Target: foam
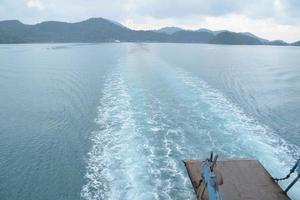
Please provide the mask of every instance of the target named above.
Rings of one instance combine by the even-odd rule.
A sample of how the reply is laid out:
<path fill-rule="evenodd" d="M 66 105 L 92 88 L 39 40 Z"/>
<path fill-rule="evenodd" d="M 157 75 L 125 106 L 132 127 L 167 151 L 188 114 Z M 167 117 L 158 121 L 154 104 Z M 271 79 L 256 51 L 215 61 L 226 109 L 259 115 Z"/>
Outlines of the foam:
<path fill-rule="evenodd" d="M 259 159 L 273 175 L 281 176 L 288 171 L 293 162 L 291 155 L 297 156 L 298 147 L 292 146 L 278 136 L 268 127 L 261 124 L 245 114 L 239 107 L 233 104 L 219 91 L 213 88 L 199 78 L 184 70 L 179 68 L 175 70 L 170 68 L 166 69 L 169 74 L 164 74 L 165 81 L 162 87 L 172 84 L 174 91 L 181 89 L 178 93 L 175 101 L 170 97 L 155 93 L 153 94 L 129 72 L 124 69 L 116 68 L 107 77 L 98 109 L 98 117 L 95 121 L 100 128 L 91 134 L 93 145 L 88 155 L 86 179 L 86 183 L 83 187 L 81 193 L 82 198 L 87 200 L 104 199 L 192 199 L 194 194 L 181 160 L 189 158 L 203 158 L 207 156 L 209 151 L 213 150 L 225 157 L 243 157 Z M 298 195 L 298 191 L 293 191 L 292 195 Z M 178 85 L 173 85 L 174 81 Z M 178 109 L 173 109 L 175 105 Z"/>
<path fill-rule="evenodd" d="M 91 139 L 94 145 L 88 155 L 87 166 L 87 172 L 85 176 L 87 183 L 83 186 L 81 194 L 82 198 L 90 200 L 95 199 L 172 199 L 172 195 L 176 194 L 178 188 L 185 188 L 188 184 L 188 180 L 184 173 L 181 161 L 172 155 L 176 154 L 184 155 L 184 151 L 182 150 L 183 144 L 179 144 L 171 138 L 178 130 L 171 130 L 170 126 L 164 123 L 167 119 L 167 115 L 162 112 L 163 106 L 158 99 L 153 98 L 151 103 L 145 107 L 134 106 L 139 104 L 137 101 L 146 95 L 144 88 L 130 88 L 131 94 L 125 81 L 126 75 L 125 71 L 115 70 L 112 74 L 107 77 L 98 109 L 99 111 L 96 122 L 99 126 L 99 130 L 93 132 Z M 193 196 L 191 187 L 183 196 L 188 198 Z M 148 110 L 144 110 L 147 106 Z"/>
<path fill-rule="evenodd" d="M 95 122 L 99 125 L 99 130 L 92 133 L 91 139 L 94 144 L 88 155 L 86 181 L 87 179 L 87 184 L 83 186 L 81 196 L 85 199 L 117 199 L 121 197 L 122 193 L 117 193 L 113 191 L 120 191 L 125 188 L 129 191 L 128 196 L 135 196 L 136 190 L 134 185 L 137 178 L 135 173 L 129 173 L 139 167 L 134 162 L 141 157 L 135 148 L 128 148 L 132 145 L 136 145 L 135 142 L 138 141 L 138 136 L 135 130 L 135 125 L 130 106 L 130 98 L 127 93 L 127 89 L 118 71 L 107 77 L 107 78 L 98 110 L 98 117 Z"/>

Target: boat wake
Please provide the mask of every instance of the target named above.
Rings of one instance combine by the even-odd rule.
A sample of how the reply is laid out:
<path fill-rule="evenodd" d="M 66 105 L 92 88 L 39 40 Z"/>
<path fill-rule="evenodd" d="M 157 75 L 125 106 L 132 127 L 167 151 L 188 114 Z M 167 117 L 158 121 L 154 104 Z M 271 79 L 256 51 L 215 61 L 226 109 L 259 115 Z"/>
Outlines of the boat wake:
<path fill-rule="evenodd" d="M 211 123 L 215 128 L 210 129 L 212 134 L 215 133 L 215 135 L 211 135 L 215 144 L 216 150 L 227 157 L 244 157 L 261 158 L 262 161 L 276 161 L 277 164 L 284 162 L 289 163 L 293 160 L 288 158 L 292 156 L 298 157 L 299 148 L 293 145 L 289 144 L 278 136 L 268 127 L 263 125 L 243 112 L 239 107 L 228 101 L 224 95 L 217 90 L 212 88 L 205 82 L 185 71 L 181 69 L 177 69 L 178 78 L 182 80 L 182 81 L 187 87 L 188 92 L 194 96 L 191 108 L 201 115 L 205 119 L 207 124 Z"/>
<path fill-rule="evenodd" d="M 289 168 L 294 162 L 290 155 L 298 156 L 299 148 L 288 144 L 271 130 L 254 119 L 248 116 L 237 106 L 232 103 L 219 91 L 213 88 L 196 76 L 180 68 L 173 68 L 161 63 L 159 71 L 167 70 L 168 74 L 153 72 L 154 76 L 149 75 L 149 79 L 161 76 L 161 81 L 159 85 L 159 90 L 153 91 L 138 76 L 126 69 L 119 68 L 113 69 L 112 73 L 107 77 L 98 109 L 98 117 L 96 121 L 99 128 L 90 135 L 93 145 L 88 155 L 86 179 L 86 183 L 83 187 L 81 193 L 82 198 L 87 200 L 106 199 L 192 199 L 194 194 L 181 160 L 186 159 L 204 159 L 212 149 L 223 157 L 239 157 L 259 159 L 272 175 L 281 176 L 288 172 Z"/>
<path fill-rule="evenodd" d="M 81 193 L 82 198 L 91 200 L 96 199 L 172 199 L 177 196 L 190 197 L 193 195 L 188 180 L 184 175 L 181 161 L 171 157 L 176 154 L 184 155 L 182 148 L 184 145 L 177 144 L 184 142 L 180 138 L 180 133 L 165 123 L 167 117 L 161 112 L 162 108 L 159 101 L 155 99 L 147 104 L 143 105 L 139 105 L 140 99 L 146 96 L 141 88 L 130 88 L 134 97 L 130 96 L 128 86 L 124 81 L 121 71 L 117 70 L 107 77 L 107 78 L 98 110 L 99 110 L 96 122 L 99 126 L 99 130 L 93 132 L 91 139 L 93 143 L 92 150 L 88 153 L 87 172 L 85 176 L 87 183 L 83 187 Z M 187 188 L 185 193 L 178 194 L 178 191 L 186 190 L 183 188 Z"/>
<path fill-rule="evenodd" d="M 118 71 L 111 74 L 107 78 L 98 110 L 98 118 L 96 122 L 99 126 L 99 130 L 93 131 L 91 138 L 93 146 L 88 155 L 87 170 L 86 178 L 88 183 L 82 188 L 81 196 L 85 199 L 119 199 L 124 195 L 122 191 L 126 191 L 128 197 L 139 192 L 135 190 L 136 179 L 139 179 L 139 174 L 135 173 L 137 168 L 144 167 L 138 164 L 143 163 L 139 161 L 143 158 L 139 151 L 138 145 L 140 145 L 140 140 L 132 114 L 132 111 L 130 103 L 130 98 L 123 80 Z"/>

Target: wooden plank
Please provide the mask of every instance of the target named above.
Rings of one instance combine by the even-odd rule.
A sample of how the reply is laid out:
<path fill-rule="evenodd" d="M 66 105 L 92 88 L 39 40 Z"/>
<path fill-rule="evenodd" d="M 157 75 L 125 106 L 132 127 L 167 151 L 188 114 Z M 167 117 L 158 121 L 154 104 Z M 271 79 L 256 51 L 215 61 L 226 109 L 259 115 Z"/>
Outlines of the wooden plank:
<path fill-rule="evenodd" d="M 291 200 L 288 196 L 283 193 L 283 191 L 277 183 L 273 181 L 272 177 L 260 163 L 259 161 L 255 160 L 225 160 L 223 161 L 217 161 L 217 165 L 216 169 L 221 172 L 223 176 L 224 184 L 220 186 L 220 190 L 222 194 L 223 200 Z M 194 189 L 196 193 L 199 182 L 201 178 L 201 161 L 197 160 L 186 160 L 184 162 L 186 167 Z M 205 196 L 203 200 L 209 200 Z"/>

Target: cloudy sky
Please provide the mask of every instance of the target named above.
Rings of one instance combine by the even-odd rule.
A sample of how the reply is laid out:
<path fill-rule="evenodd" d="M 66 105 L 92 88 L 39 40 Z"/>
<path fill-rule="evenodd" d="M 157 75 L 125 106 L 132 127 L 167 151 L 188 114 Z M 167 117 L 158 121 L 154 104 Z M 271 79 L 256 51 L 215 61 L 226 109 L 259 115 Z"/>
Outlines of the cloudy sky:
<path fill-rule="evenodd" d="M 300 40 L 300 0 L 258 0 L 254 1 L 248 0 L 0 0 L 0 20 L 14 19 L 18 19 L 24 23 L 34 24 L 46 20 L 53 20 L 73 22 L 84 20 L 91 17 L 102 17 L 114 20 L 134 29 L 156 29 L 165 26 L 178 26 L 184 28 L 191 29 L 208 28 L 214 30 L 218 30 L 225 29 L 238 32 L 251 32 L 261 37 L 272 39 L 282 39 L 291 42 Z"/>

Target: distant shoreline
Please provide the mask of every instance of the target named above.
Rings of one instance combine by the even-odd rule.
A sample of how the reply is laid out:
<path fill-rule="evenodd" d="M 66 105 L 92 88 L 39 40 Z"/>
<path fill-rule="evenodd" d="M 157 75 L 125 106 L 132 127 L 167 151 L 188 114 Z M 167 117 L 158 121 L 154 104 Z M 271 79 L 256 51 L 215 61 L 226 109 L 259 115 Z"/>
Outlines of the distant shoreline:
<path fill-rule="evenodd" d="M 121 42 L 144 43 L 185 43 L 208 44 L 235 45 L 257 45 L 280 46 L 300 46 L 300 41 L 292 43 L 288 43 L 281 40 L 277 40 L 271 41 L 254 35 L 254 34 L 247 32 L 236 33 L 225 30 L 219 31 L 212 31 L 207 29 L 191 30 L 186 30 L 175 27 L 167 27 L 157 30 L 147 30 L 149 31 L 133 30 L 128 28 L 119 23 L 103 18 L 91 18 L 84 21 L 73 23 L 49 21 L 33 25 L 24 24 L 17 20 L 12 20 L 0 21 L 0 44 L 18 44 L 53 43 L 117 43 Z"/>
<path fill-rule="evenodd" d="M 43 44 L 88 44 L 112 44 L 154 44 L 183 44 L 190 45 L 188 44 L 195 45 L 207 45 L 226 46 L 263 46 L 268 47 L 266 46 L 273 47 L 300 47 L 296 45 L 268 45 L 262 44 L 258 45 L 240 44 L 220 44 L 202 43 L 195 43 L 191 42 L 187 43 L 181 42 L 157 42 L 153 41 L 149 42 L 145 41 L 146 42 L 129 42 L 123 41 L 125 42 L 40 42 L 14 43 L 0 43 L 0 45 L 20 45 Z"/>

